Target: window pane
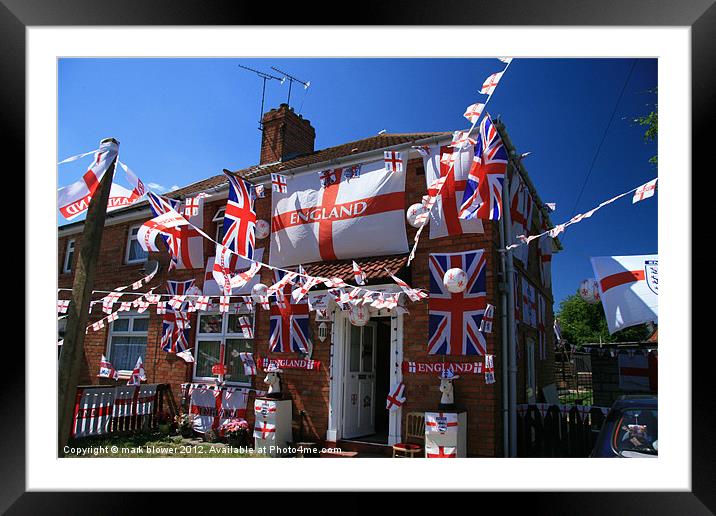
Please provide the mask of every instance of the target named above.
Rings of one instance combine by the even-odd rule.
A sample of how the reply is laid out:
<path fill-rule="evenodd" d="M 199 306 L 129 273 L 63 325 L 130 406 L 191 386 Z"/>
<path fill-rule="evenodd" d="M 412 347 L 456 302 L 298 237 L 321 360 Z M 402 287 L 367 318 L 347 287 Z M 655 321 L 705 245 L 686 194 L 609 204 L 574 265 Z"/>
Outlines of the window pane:
<path fill-rule="evenodd" d="M 143 317 L 141 318 L 133 318 L 133 322 L 132 329 L 135 332 L 146 332 L 148 329 L 149 321 L 149 317 Z"/>
<path fill-rule="evenodd" d="M 142 337 L 114 336 L 111 341 L 110 361 L 116 370 L 133 370 L 138 357 L 141 357 L 144 363 L 146 344 L 146 337 Z"/>
<path fill-rule="evenodd" d="M 215 239 L 219 242 L 223 241 L 224 232 L 223 223 L 224 225 L 223 218 L 221 221 L 217 222 L 217 239 Z"/>
<path fill-rule="evenodd" d="M 138 233 L 139 227 L 136 227 L 131 229 L 131 236 L 135 238 Z"/>
<path fill-rule="evenodd" d="M 349 368 L 350 372 L 359 372 L 360 368 L 360 346 L 361 328 L 356 326 L 351 325 L 350 346 L 350 357 Z"/>
<path fill-rule="evenodd" d="M 200 341 L 197 345 L 196 368 L 196 377 L 212 377 L 211 367 L 219 361 L 221 341 Z"/>
<path fill-rule="evenodd" d="M 230 314 L 228 318 L 228 324 L 227 333 L 236 333 L 241 334 L 243 333 L 239 321 L 239 317 L 247 317 L 253 328 L 253 315 L 248 313 L 239 315 L 235 314 Z"/>
<path fill-rule="evenodd" d="M 209 315 L 199 315 L 199 333 L 221 333 L 222 329 L 222 314 L 213 314 Z"/>
<path fill-rule="evenodd" d="M 129 245 L 130 246 L 129 250 L 128 261 L 142 260 L 148 258 L 148 252 L 144 251 L 139 243 L 136 239 L 131 239 Z"/>
<path fill-rule="evenodd" d="M 241 382 L 250 383 L 251 377 L 243 374 L 244 368 L 239 356 L 239 352 L 251 352 L 252 348 L 251 341 L 243 339 L 226 339 L 225 362 L 227 369 L 226 380 L 233 382 Z"/>
<path fill-rule="evenodd" d="M 125 317 L 121 317 L 115 321 L 111 323 L 111 332 L 124 332 L 129 331 L 129 318 Z"/>
<path fill-rule="evenodd" d="M 372 372 L 373 368 L 373 352 L 374 340 L 373 327 L 367 326 L 363 326 L 363 372 Z"/>

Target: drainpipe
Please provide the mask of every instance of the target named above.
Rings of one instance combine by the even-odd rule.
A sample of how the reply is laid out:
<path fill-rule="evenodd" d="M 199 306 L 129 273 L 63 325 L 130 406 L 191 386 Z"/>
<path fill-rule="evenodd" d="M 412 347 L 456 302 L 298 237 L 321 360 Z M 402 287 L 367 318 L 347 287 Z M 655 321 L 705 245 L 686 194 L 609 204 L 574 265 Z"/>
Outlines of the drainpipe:
<path fill-rule="evenodd" d="M 507 355 L 509 363 L 507 370 L 509 384 L 508 388 L 509 398 L 508 404 L 509 430 L 509 457 L 517 457 L 517 424 L 516 419 L 517 363 L 516 332 L 514 315 L 515 311 L 514 286 L 514 271 L 512 251 L 510 250 L 502 253 L 505 267 L 507 290 L 506 294 L 507 302 L 507 343 L 508 351 Z M 511 229 L 511 216 L 509 206 L 509 185 L 507 178 L 512 174 L 518 173 L 510 160 L 503 187 L 503 214 L 501 228 L 501 239 L 508 244 L 512 242 Z"/>
<path fill-rule="evenodd" d="M 509 457 L 509 433 L 508 404 L 509 402 L 508 377 L 508 305 L 507 294 L 508 290 L 506 261 L 504 252 L 499 252 L 500 256 L 502 279 L 500 286 L 500 310 L 502 351 L 501 355 L 502 373 L 501 377 L 502 391 L 502 413 L 503 457 Z M 498 223 L 499 231 L 499 241 L 500 249 L 504 249 L 505 245 L 504 230 L 502 222 Z M 506 194 L 506 187 L 507 181 L 503 181 L 503 199 L 510 199 Z M 505 209 L 509 209 L 508 205 Z"/>

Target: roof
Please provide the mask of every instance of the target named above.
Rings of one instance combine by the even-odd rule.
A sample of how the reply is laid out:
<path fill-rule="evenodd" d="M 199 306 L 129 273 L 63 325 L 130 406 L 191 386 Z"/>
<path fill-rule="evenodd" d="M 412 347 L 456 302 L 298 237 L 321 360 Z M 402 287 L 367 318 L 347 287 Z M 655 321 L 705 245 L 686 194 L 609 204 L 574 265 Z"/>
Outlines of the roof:
<path fill-rule="evenodd" d="M 393 255 L 378 257 L 363 258 L 355 260 L 364 273 L 367 281 L 390 278 L 385 269 L 395 276 L 403 268 L 407 265 L 408 254 Z M 339 277 L 344 279 L 353 277 L 352 259 L 342 260 L 324 262 L 318 262 L 314 264 L 304 266 L 306 273 L 312 276 L 325 277 Z"/>
<path fill-rule="evenodd" d="M 263 165 L 257 165 L 231 172 L 246 179 L 262 177 L 271 173 L 286 172 L 295 168 L 318 164 L 324 162 L 353 155 L 398 145 L 437 136 L 451 136 L 451 132 L 426 132 L 420 133 L 382 134 L 350 142 L 320 150 L 284 161 Z M 220 174 L 173 191 L 165 195 L 174 198 L 201 192 L 228 183 L 225 174 Z"/>

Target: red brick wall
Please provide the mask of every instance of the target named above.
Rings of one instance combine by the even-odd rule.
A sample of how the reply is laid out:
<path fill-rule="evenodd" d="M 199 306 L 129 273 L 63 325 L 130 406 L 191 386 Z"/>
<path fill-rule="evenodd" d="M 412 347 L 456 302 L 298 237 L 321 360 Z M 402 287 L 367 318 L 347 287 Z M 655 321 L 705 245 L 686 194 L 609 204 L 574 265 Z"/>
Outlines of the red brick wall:
<path fill-rule="evenodd" d="M 499 235 L 496 224 L 484 221 L 485 233 L 480 235 L 463 235 L 430 240 L 427 228 L 422 235 L 416 257 L 411 266 L 411 286 L 428 289 L 428 254 L 436 252 L 457 252 L 485 248 L 487 255 L 487 301 L 496 306 L 494 333 L 486 335 L 488 352 L 495 355 L 496 384 L 486 385 L 482 375 L 464 376 L 455 382 L 456 403 L 466 406 L 468 413 L 468 452 L 470 456 L 502 456 L 502 350 L 499 312 L 501 307 L 498 289 L 500 259 L 498 251 Z M 300 410 L 306 410 L 304 438 L 319 441 L 324 440 L 328 426 L 330 338 L 321 343 L 318 337 L 317 324 L 311 316 L 312 339 L 314 347 L 313 358 L 322 363 L 320 371 L 286 370 L 282 375 L 283 386 L 294 401 L 294 436 L 298 438 Z M 142 276 L 141 265 L 124 265 L 128 229 L 133 223 L 105 227 L 94 289 L 107 290 L 131 283 Z M 170 383 L 179 401 L 179 383 L 191 381 L 192 365 L 162 351 L 159 345 L 160 319 L 154 307 L 149 309 L 150 321 L 145 366 L 149 382 Z M 410 314 L 405 316 L 403 353 L 406 360 L 436 360 L 427 355 L 428 302 L 408 303 Z M 404 412 L 436 409 L 440 399 L 439 380 L 433 376 L 409 374 L 405 377 L 407 401 Z M 100 357 L 107 349 L 107 329 L 86 335 L 82 383 L 99 383 L 96 374 Z M 417 173 L 422 167 L 420 160 L 411 160 L 408 165 L 406 184 L 406 207 L 420 201 L 425 192 L 425 175 Z M 548 290 L 548 360 L 540 361 L 536 348 L 537 388 L 552 382 L 553 368 L 551 294 Z M 258 308 L 256 315 L 254 352 L 263 356 L 279 356 L 268 353 L 269 314 Z M 58 252 L 59 287 L 71 287 L 72 275 L 61 273 L 67 239 L 77 239 L 75 257 L 79 249 L 80 234 L 59 239 Z M 167 274 L 168 253 L 152 253 L 151 258 L 160 260 L 160 270 L 150 286 L 161 285 L 156 292 L 163 292 Z M 219 207 L 225 206 L 225 199 L 205 205 L 204 230 L 213 237 L 217 226 L 211 220 Z M 169 277 L 177 280 L 196 278 L 198 287 L 203 285 L 204 269 L 188 271 L 173 271 Z M 270 220 L 271 199 L 267 196 L 256 203 L 258 218 Z M 527 273 L 537 287 L 541 288 L 536 256 L 533 248 Z M 524 401 L 525 368 L 523 352 L 518 373 L 518 402 Z M 190 343 L 195 344 L 196 314 L 191 314 Z M 97 305 L 90 317 L 90 323 L 105 316 Z M 271 270 L 261 271 L 263 283 L 272 284 Z M 269 238 L 257 242 L 257 247 L 267 247 L 264 256 L 268 260 Z M 206 241 L 205 257 L 214 256 L 213 244 Z M 264 389 L 263 376 L 253 378 L 254 387 Z M 411 245 L 416 229 L 408 227 L 408 241 Z M 474 361 L 474 358 L 455 356 L 450 361 Z M 252 396 L 249 402 L 249 422 L 253 425 Z M 524 349 L 523 339 L 526 328 L 519 331 L 520 349 Z M 380 407 L 384 400 L 375 400 Z"/>

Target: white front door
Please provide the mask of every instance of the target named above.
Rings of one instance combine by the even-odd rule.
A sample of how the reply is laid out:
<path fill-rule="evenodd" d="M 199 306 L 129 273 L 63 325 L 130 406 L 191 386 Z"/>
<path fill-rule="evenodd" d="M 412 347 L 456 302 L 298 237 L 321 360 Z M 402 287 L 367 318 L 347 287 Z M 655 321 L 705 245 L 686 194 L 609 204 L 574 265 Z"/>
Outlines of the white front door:
<path fill-rule="evenodd" d="M 361 327 L 348 324 L 348 339 L 346 343 L 344 385 L 343 414 L 343 438 L 351 438 L 375 434 L 375 353 L 377 325 L 372 321 Z"/>

